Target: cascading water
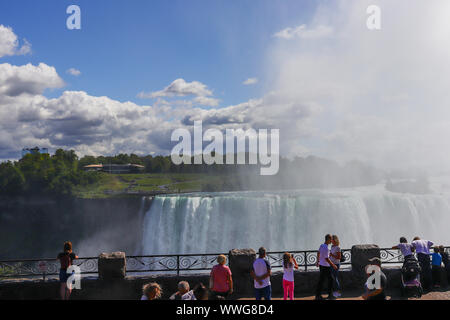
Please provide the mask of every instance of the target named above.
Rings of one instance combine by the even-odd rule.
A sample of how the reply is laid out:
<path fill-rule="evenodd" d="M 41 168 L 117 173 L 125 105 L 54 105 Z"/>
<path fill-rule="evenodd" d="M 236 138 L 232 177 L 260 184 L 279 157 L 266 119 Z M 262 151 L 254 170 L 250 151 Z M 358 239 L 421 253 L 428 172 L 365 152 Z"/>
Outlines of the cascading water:
<path fill-rule="evenodd" d="M 394 193 L 387 191 L 381 186 L 349 189 L 285 191 L 281 192 L 252 192 L 206 193 L 155 197 L 149 211 L 145 214 L 142 248 L 144 254 L 207 253 L 226 252 L 234 248 L 256 248 L 263 246 L 272 251 L 317 249 L 325 234 L 330 233 L 339 235 L 341 239 L 341 246 L 347 248 L 359 243 L 375 243 L 381 246 L 393 246 L 401 235 L 410 239 L 417 235 L 434 241 L 438 244 L 450 245 L 450 199 L 448 195 L 437 194 L 419 195 Z"/>

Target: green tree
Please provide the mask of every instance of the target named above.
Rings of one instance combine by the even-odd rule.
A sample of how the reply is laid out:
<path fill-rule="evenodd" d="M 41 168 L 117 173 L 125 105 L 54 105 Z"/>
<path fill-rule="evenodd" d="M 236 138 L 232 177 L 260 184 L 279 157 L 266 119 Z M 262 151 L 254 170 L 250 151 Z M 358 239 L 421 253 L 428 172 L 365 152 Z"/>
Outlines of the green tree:
<path fill-rule="evenodd" d="M 18 168 L 13 165 L 14 164 L 9 161 L 0 164 L 0 194 L 16 195 L 21 193 L 24 189 L 25 183 L 25 179 L 23 175 Z"/>

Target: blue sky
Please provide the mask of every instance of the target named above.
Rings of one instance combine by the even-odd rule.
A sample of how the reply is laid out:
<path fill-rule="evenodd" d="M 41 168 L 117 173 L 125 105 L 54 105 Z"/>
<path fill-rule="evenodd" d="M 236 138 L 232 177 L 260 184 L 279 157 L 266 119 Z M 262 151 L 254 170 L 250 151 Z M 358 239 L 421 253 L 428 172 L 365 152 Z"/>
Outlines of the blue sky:
<path fill-rule="evenodd" d="M 55 67 L 68 85 L 62 89 L 45 93 L 50 97 L 58 96 L 62 90 L 82 90 L 96 96 L 107 96 L 120 101 L 132 101 L 144 103 L 135 96 L 140 92 L 161 90 L 177 78 L 205 83 L 221 101 L 220 106 L 235 104 L 260 95 L 266 82 L 264 65 L 266 49 L 274 40 L 272 36 L 275 32 L 292 25 L 308 23 L 317 2 L 292 0 L 277 1 L 263 0 L 224 1 L 220 0 L 211 1 L 201 0 L 177 1 L 148 0 L 118 1 L 93 0 L 85 1 L 50 1 L 16 0 L 0 2 L 0 24 L 12 27 L 17 36 L 25 38 L 32 44 L 33 55 L 8 57 L 2 60 L 17 64 L 45 62 Z M 66 7 L 71 4 L 78 4 L 82 11 L 82 30 L 66 30 Z M 79 77 L 72 77 L 61 71 L 76 67 L 83 74 Z M 259 83 L 253 86 L 243 86 L 242 81 L 257 76 Z"/>

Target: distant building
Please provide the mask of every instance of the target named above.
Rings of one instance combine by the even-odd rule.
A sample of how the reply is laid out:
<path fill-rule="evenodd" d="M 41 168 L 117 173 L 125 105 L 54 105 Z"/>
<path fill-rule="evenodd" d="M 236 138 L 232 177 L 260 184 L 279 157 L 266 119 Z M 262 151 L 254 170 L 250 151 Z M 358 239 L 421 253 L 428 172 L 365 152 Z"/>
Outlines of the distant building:
<path fill-rule="evenodd" d="M 143 171 L 145 167 L 141 165 L 135 164 L 95 164 L 91 165 L 87 165 L 82 168 L 87 171 L 99 171 L 116 174 L 123 173 L 139 173 Z"/>
<path fill-rule="evenodd" d="M 28 154 L 48 154 L 48 150 L 47 148 L 43 148 L 36 147 L 32 148 L 23 148 L 22 151 L 22 157 L 23 157 Z"/>

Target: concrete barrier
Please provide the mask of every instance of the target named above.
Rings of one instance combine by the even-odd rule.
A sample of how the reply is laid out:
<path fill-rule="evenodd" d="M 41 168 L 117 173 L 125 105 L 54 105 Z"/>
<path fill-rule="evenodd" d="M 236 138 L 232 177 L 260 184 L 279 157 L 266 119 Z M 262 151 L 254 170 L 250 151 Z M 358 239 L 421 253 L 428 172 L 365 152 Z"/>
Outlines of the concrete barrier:
<path fill-rule="evenodd" d="M 351 250 L 351 261 L 353 277 L 354 282 L 353 286 L 360 286 L 365 282 L 367 277 L 365 272 L 365 268 L 369 263 L 369 259 L 376 257 L 380 258 L 380 249 L 378 245 L 372 244 L 363 244 L 361 245 L 354 245 Z"/>
<path fill-rule="evenodd" d="M 251 249 L 234 249 L 229 252 L 229 266 L 232 273 L 234 289 L 234 295 L 253 295 L 253 280 L 250 275 L 252 269 L 253 263 L 256 258 L 256 254 L 255 250 Z"/>
<path fill-rule="evenodd" d="M 105 281 L 123 280 L 126 275 L 126 257 L 124 252 L 114 252 L 112 253 L 103 253 L 99 255 L 98 262 L 98 276 L 100 280 Z"/>

